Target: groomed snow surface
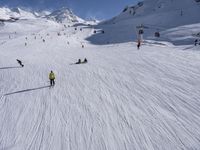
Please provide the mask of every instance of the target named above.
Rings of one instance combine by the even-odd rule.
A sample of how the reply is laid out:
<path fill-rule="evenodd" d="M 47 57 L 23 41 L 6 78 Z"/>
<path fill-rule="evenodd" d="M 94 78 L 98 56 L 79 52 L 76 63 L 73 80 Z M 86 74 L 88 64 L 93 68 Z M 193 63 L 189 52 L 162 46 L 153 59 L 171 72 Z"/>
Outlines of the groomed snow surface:
<path fill-rule="evenodd" d="M 83 39 L 93 34 L 93 30 L 89 28 L 84 28 L 82 32 L 71 27 L 63 30 L 62 26 L 58 24 L 50 22 L 45 24 L 41 21 L 36 22 L 41 25 L 34 25 L 31 21 L 28 23 L 15 23 L 7 25 L 1 28 L 0 33 L 0 110 L 0 150 L 200 150 L 200 51 L 196 50 L 188 50 L 187 46 L 177 47 L 165 43 L 161 44 L 149 42 L 142 46 L 140 50 L 136 50 L 136 43 L 132 42 L 127 43 L 103 45 L 93 45 Z M 49 87 L 48 74 L 52 69 L 56 75 L 56 83 L 55 87 Z M 79 58 L 83 60 L 86 56 L 89 62 L 87 64 L 73 65 Z M 25 66 L 24 68 L 20 68 L 15 59 L 21 59 Z M 63 35 L 57 36 L 58 31 Z M 18 33 L 13 33 L 16 28 Z M 85 48 L 80 47 L 83 44 Z M 45 42 L 41 41 L 45 38 Z"/>

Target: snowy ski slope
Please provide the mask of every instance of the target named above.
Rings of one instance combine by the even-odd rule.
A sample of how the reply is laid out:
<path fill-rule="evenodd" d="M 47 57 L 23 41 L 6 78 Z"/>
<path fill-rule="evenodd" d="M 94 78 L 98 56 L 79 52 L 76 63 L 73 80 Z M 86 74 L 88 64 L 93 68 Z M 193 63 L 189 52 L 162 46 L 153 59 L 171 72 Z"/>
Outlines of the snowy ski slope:
<path fill-rule="evenodd" d="M 197 48 L 190 46 L 186 46 L 176 47 L 166 42 L 148 42 L 141 47 L 141 51 L 136 49 L 136 43 L 132 42 L 120 44 L 96 45 L 92 45 L 85 39 L 93 34 L 93 29 L 88 26 L 81 26 L 83 32 L 79 31 L 80 27 L 75 32 L 74 27 L 64 28 L 63 25 L 50 21 L 46 21 L 39 19 L 6 24 L 5 26 L 0 28 L 0 117 L 0 150 L 184 150 L 200 150 L 200 53 Z M 48 74 L 52 69 L 56 75 L 56 84 L 54 88 L 49 88 Z M 89 63 L 80 65 L 73 65 L 79 58 L 83 59 L 86 57 Z M 24 68 L 20 68 L 16 61 L 17 58 L 22 60 L 25 66 Z M 186 50 L 188 48 L 197 50 Z M 45 38 L 45 43 L 41 40 Z M 60 32 L 61 36 L 56 35 Z M 82 48 L 82 44 L 86 47 Z"/>

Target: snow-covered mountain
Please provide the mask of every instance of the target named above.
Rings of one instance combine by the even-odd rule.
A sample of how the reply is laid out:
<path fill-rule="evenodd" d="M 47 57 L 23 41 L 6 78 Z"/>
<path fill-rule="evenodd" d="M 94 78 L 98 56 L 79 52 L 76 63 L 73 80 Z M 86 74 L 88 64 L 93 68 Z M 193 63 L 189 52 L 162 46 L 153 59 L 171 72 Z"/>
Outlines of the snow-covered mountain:
<path fill-rule="evenodd" d="M 46 16 L 48 19 L 51 19 L 58 22 L 63 23 L 77 23 L 84 22 L 84 20 L 77 16 L 68 8 L 63 7 L 63 8 L 53 11 L 52 13 Z"/>
<path fill-rule="evenodd" d="M 12 18 L 18 18 L 19 17 L 19 13 L 13 12 L 8 8 L 3 7 L 1 8 L 0 9 L 0 19 L 3 20 L 8 20 Z"/>
<path fill-rule="evenodd" d="M 181 26 L 189 25 L 191 24 L 200 23 L 200 19 L 199 15 L 200 11 L 200 2 L 197 0 L 145 0 L 135 5 L 126 6 L 123 11 L 118 15 L 109 20 L 102 22 L 95 28 L 103 30 L 108 34 L 103 35 L 99 34 L 94 35 L 87 39 L 94 43 L 99 44 L 104 44 L 108 42 L 116 43 L 127 42 L 135 40 L 138 38 L 138 27 L 142 25 L 144 32 L 143 36 L 145 40 L 150 39 L 155 39 L 155 32 L 159 32 L 161 36 L 155 40 L 166 40 L 171 42 L 175 44 L 182 43 L 186 42 L 185 39 L 189 40 L 188 38 L 176 38 L 176 40 L 171 36 L 167 36 L 164 31 Z M 196 27 L 191 34 L 196 34 L 196 30 L 200 30 Z M 187 43 L 188 44 L 193 41 L 192 36 Z M 106 36 L 107 41 L 103 41 L 106 39 L 101 36 Z M 189 36 L 189 33 L 186 35 Z M 183 40 L 185 41 L 180 41 Z"/>
<path fill-rule="evenodd" d="M 0 7 L 0 18 L 1 20 L 5 20 L 20 19 L 34 19 L 35 17 L 35 15 L 30 11 L 25 10 L 20 8 L 13 8 L 9 9 L 11 8 L 2 7 L 1 9 Z"/>
<path fill-rule="evenodd" d="M 74 14 L 71 10 L 67 8 L 63 8 L 56 10 L 52 12 L 48 11 L 34 11 L 26 10 L 19 8 L 11 8 L 4 7 L 0 8 L 0 20 L 15 21 L 15 20 L 26 19 L 33 19 L 40 18 L 52 20 L 61 23 L 80 23 L 84 22 L 84 20 Z"/>
<path fill-rule="evenodd" d="M 200 2 L 194 0 L 149 0 L 144 0 L 143 2 L 139 2 L 137 5 L 125 7 L 122 13 L 110 20 L 113 22 L 116 22 L 124 20 L 133 19 L 137 18 L 138 20 L 138 24 L 147 22 L 151 22 L 154 24 L 169 26 L 175 26 L 179 25 L 195 23 L 200 21 L 199 13 L 196 12 L 200 12 Z"/>

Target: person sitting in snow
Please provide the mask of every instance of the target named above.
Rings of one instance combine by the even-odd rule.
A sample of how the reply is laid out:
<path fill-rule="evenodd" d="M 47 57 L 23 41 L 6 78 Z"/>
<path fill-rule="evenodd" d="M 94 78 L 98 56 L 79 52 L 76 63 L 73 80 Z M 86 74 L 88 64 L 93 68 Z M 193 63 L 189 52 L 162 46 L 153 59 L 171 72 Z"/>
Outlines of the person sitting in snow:
<path fill-rule="evenodd" d="M 81 64 L 81 59 L 78 59 L 78 60 L 79 61 L 74 64 Z"/>
<path fill-rule="evenodd" d="M 85 58 L 83 62 L 83 63 L 87 63 L 89 61 Z"/>

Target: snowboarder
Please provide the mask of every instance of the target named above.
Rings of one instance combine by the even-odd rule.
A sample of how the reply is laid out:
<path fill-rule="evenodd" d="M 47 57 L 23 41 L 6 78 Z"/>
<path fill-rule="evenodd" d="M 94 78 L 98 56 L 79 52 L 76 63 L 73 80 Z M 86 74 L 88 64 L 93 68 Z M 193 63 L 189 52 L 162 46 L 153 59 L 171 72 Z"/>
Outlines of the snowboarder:
<path fill-rule="evenodd" d="M 79 61 L 74 64 L 81 64 L 81 59 L 78 59 L 78 60 Z"/>
<path fill-rule="evenodd" d="M 139 39 L 138 42 L 137 47 L 139 51 L 141 45 L 141 41 Z"/>
<path fill-rule="evenodd" d="M 24 67 L 24 65 L 23 65 L 21 60 L 17 59 L 16 59 L 18 63 L 19 63 L 21 67 Z"/>
<path fill-rule="evenodd" d="M 52 86 L 56 85 L 55 84 L 55 75 L 52 70 L 49 74 L 50 84 Z"/>

